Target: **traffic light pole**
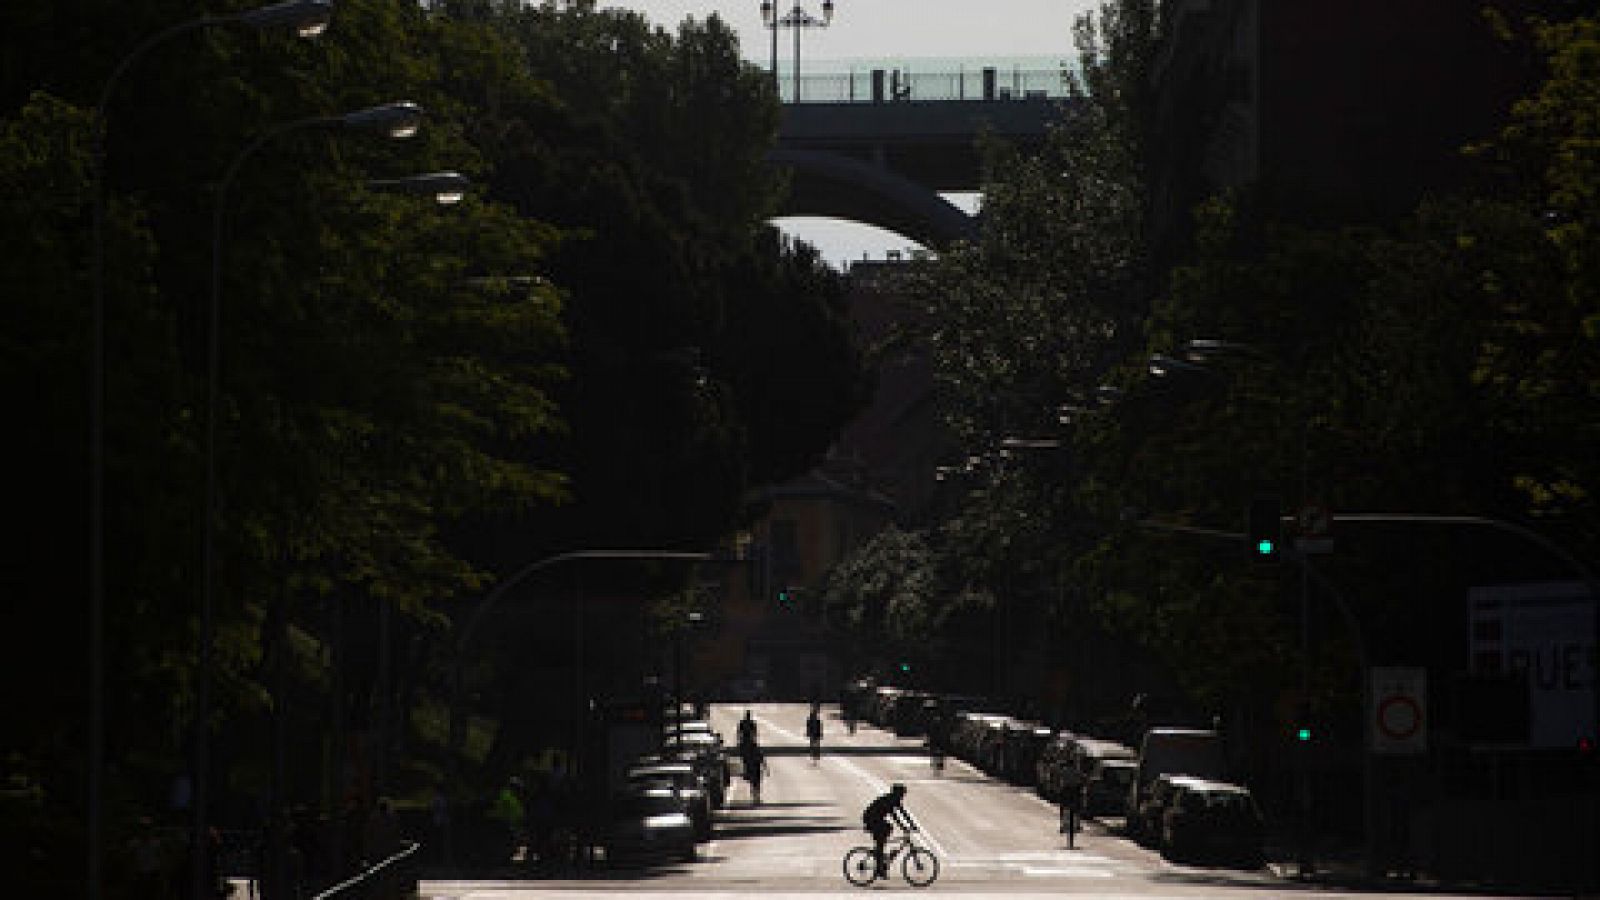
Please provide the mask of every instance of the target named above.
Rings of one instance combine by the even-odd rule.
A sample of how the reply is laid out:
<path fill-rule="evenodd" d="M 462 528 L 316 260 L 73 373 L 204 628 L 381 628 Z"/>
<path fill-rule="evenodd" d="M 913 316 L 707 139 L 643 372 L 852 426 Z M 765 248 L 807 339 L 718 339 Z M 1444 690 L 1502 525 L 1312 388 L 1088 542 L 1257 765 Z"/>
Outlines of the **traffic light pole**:
<path fill-rule="evenodd" d="M 1531 529 L 1508 521 L 1482 516 L 1411 513 L 1346 513 L 1329 516 L 1333 523 L 1369 523 L 1485 527 L 1512 534 L 1540 547 L 1569 566 L 1585 584 L 1593 604 L 1600 607 L 1600 580 L 1588 566 L 1563 548 Z M 1308 605 L 1310 581 L 1314 581 L 1327 593 L 1347 625 L 1361 669 L 1364 701 L 1371 693 L 1371 666 L 1361 626 L 1342 593 L 1310 564 L 1310 555 L 1294 547 L 1284 556 L 1300 566 L 1304 602 Z M 1374 724 L 1371 716 L 1363 713 L 1362 742 L 1365 850 L 1369 875 L 1377 875 L 1376 784 L 1372 749 Z M 1144 529 L 1232 540 L 1249 540 L 1250 536 L 1219 530 L 1140 519 L 1133 524 Z M 1593 698 L 1596 725 L 1600 727 L 1600 685 L 1595 685 Z M 1596 646 L 1600 646 L 1600 609 L 1596 608 L 1594 619 Z"/>

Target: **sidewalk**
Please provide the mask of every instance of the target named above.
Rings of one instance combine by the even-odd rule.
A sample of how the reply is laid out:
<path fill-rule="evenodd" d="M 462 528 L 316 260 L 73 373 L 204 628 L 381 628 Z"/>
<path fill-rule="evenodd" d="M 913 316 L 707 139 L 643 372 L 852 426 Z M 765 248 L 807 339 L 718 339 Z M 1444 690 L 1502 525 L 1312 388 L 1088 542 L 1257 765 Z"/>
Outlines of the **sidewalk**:
<path fill-rule="evenodd" d="M 1578 900 L 1596 900 L 1600 895 L 1592 892 L 1574 894 L 1571 890 L 1469 880 L 1441 878 L 1423 870 L 1396 870 L 1392 868 L 1380 873 L 1369 873 L 1362 846 L 1324 843 L 1314 847 L 1309 871 L 1302 872 L 1297 852 L 1282 844 L 1268 842 L 1266 866 L 1276 875 L 1288 882 L 1364 892 L 1403 891 L 1409 893 L 1481 894 L 1485 896 L 1566 897 Z"/>

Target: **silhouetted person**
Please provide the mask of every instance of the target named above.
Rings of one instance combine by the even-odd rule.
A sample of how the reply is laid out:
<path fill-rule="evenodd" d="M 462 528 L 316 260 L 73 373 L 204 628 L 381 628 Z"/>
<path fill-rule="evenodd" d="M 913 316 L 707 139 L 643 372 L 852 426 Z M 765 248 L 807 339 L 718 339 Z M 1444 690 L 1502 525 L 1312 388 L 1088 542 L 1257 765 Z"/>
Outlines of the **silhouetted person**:
<path fill-rule="evenodd" d="M 744 771 L 743 775 L 750 787 L 753 805 L 759 805 L 761 801 L 761 784 L 764 775 L 770 772 L 770 768 L 766 760 L 765 753 L 758 744 L 752 742 L 741 748 L 741 754 Z"/>
<path fill-rule="evenodd" d="M 814 764 L 820 760 L 820 750 L 823 731 L 821 719 L 815 707 L 806 720 L 806 734 L 809 744 L 811 758 Z"/>
<path fill-rule="evenodd" d="M 874 851 L 877 864 L 876 877 L 882 878 L 887 876 L 887 863 L 884 856 L 885 845 L 896 823 L 908 831 L 919 830 L 902 802 L 907 790 L 904 784 L 896 783 L 891 787 L 890 791 L 874 799 L 863 810 L 862 817 L 864 829 L 870 833 L 874 841 Z"/>
<path fill-rule="evenodd" d="M 1060 804 L 1060 831 L 1067 836 L 1069 849 L 1074 848 L 1076 834 L 1079 830 L 1084 798 L 1084 779 L 1076 765 L 1070 765 L 1064 770 Z"/>
<path fill-rule="evenodd" d="M 739 722 L 737 728 L 737 744 L 742 748 L 746 746 L 753 745 L 757 742 L 757 724 L 754 720 L 751 711 L 747 709 L 743 717 Z"/>

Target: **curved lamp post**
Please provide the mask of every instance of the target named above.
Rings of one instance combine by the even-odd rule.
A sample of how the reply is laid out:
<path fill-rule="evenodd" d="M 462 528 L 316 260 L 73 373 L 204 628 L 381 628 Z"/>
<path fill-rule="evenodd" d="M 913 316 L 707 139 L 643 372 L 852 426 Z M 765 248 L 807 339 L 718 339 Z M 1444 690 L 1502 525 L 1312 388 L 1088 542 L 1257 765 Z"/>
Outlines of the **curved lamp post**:
<path fill-rule="evenodd" d="M 587 549 L 564 552 L 532 561 L 501 579 L 460 627 L 451 649 L 451 695 L 447 737 L 446 783 L 452 793 L 451 804 L 459 781 L 459 759 L 465 734 L 464 669 L 467 650 L 480 624 L 504 596 L 535 574 L 553 566 L 582 561 L 675 561 L 696 564 L 712 559 L 711 553 L 650 548 L 646 549 Z M 573 641 L 577 663 L 574 667 L 578 687 L 576 700 L 582 701 L 584 674 L 584 612 L 580 603 L 575 604 Z M 446 846 L 453 849 L 455 815 L 448 818 Z M 579 749 L 574 737 L 573 756 L 568 762 L 570 772 Z"/>
<path fill-rule="evenodd" d="M 830 26 L 834 11 L 834 0 L 824 0 L 821 7 L 822 16 L 819 20 L 801 7 L 799 0 L 795 0 L 793 7 L 788 13 L 778 16 L 774 0 L 763 0 L 760 6 L 764 24 L 772 31 L 772 56 L 771 67 L 775 88 L 777 84 L 777 33 L 779 28 L 788 28 L 794 31 L 793 103 L 800 103 L 800 36 L 802 28 L 824 28 Z"/>
<path fill-rule="evenodd" d="M 195 848 L 203 847 L 207 830 L 210 695 L 214 627 L 215 567 L 218 508 L 216 482 L 216 441 L 219 386 L 222 291 L 222 248 L 229 190 L 244 163 L 266 144 L 289 132 L 314 128 L 335 128 L 377 132 L 396 139 L 414 135 L 420 126 L 423 110 L 412 102 L 395 102 L 340 115 L 310 117 L 282 124 L 261 134 L 232 159 L 217 189 L 213 221 L 211 283 L 207 345 L 207 378 L 204 447 L 205 470 L 200 640 L 196 694 L 193 803 L 194 815 L 192 840 Z M 196 853 L 192 875 L 197 896 L 202 896 L 204 872 L 203 853 Z"/>
<path fill-rule="evenodd" d="M 329 26 L 332 8 L 331 0 L 283 0 L 259 8 L 225 16 L 205 16 L 172 25 L 144 39 L 125 55 L 112 70 L 102 88 L 94 111 L 91 162 L 92 226 L 90 372 L 90 507 L 89 600 L 90 708 L 88 718 L 87 852 L 86 877 L 90 899 L 98 898 L 102 891 L 102 806 L 104 758 L 104 611 L 105 589 L 104 545 L 105 495 L 104 415 L 105 375 L 105 173 L 107 113 L 112 95 L 123 74 L 151 48 L 183 33 L 218 26 L 236 24 L 259 29 L 289 27 L 300 37 L 316 37 Z"/>

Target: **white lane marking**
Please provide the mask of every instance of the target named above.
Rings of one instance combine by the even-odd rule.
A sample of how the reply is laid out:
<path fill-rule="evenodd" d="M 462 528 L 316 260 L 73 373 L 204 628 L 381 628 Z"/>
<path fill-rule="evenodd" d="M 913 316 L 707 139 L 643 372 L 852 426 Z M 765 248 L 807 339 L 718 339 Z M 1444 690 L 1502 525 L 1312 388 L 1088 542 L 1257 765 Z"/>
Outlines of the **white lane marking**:
<path fill-rule="evenodd" d="M 1109 870 L 1086 867 L 1039 867 L 1023 866 L 1020 870 L 1023 876 L 1044 877 L 1099 878 L 1113 878 L 1113 873 Z"/>
<path fill-rule="evenodd" d="M 824 756 L 823 764 L 829 764 L 865 782 L 875 795 L 885 793 L 890 789 L 888 784 L 850 761 L 836 755 Z M 798 743 L 802 740 L 799 735 L 764 717 L 756 716 L 757 720 L 778 733 Z M 944 846 L 924 827 L 919 833 L 939 857 L 950 858 Z"/>

